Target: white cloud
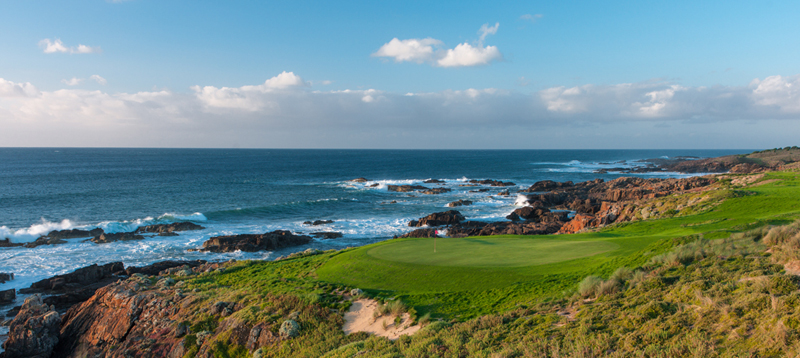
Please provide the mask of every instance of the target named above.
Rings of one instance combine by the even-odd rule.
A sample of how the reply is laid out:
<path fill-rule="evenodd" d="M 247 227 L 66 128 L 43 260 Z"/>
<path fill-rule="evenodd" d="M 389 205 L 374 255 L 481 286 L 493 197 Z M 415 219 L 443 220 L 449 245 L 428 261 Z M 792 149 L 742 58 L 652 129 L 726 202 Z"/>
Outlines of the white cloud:
<path fill-rule="evenodd" d="M 520 15 L 520 19 L 525 21 L 536 22 L 537 20 L 542 18 L 544 16 L 541 14 L 525 14 L 521 16 Z"/>
<path fill-rule="evenodd" d="M 107 80 L 104 78 L 98 75 L 91 75 L 89 79 L 94 81 L 101 85 L 105 85 L 107 84 Z"/>
<path fill-rule="evenodd" d="M 488 23 L 482 25 L 478 32 L 478 34 L 480 34 L 479 42 L 482 44 L 485 39 L 487 35 L 492 35 L 496 34 L 499 27 L 499 22 L 492 26 L 488 26 Z"/>
<path fill-rule="evenodd" d="M 7 97 L 7 98 L 14 97 L 32 97 L 39 96 L 40 92 L 35 88 L 35 86 L 28 82 L 24 83 L 16 83 L 0 78 L 0 98 Z"/>
<path fill-rule="evenodd" d="M 467 43 L 458 44 L 454 49 L 447 50 L 445 56 L 437 61 L 437 65 L 441 67 L 457 67 L 483 65 L 489 64 L 492 61 L 502 59 L 502 55 L 496 46 L 474 47 Z"/>
<path fill-rule="evenodd" d="M 98 47 L 92 47 L 80 44 L 76 47 L 66 47 L 60 39 L 57 38 L 53 40 L 48 39 L 44 39 L 39 42 L 39 46 L 43 49 L 43 52 L 47 54 L 54 53 L 64 53 L 81 54 L 98 53 L 103 51 Z"/>
<path fill-rule="evenodd" d="M 387 57 L 394 58 L 395 62 L 400 62 L 407 61 L 421 63 L 431 61 L 435 56 L 435 48 L 444 44 L 438 40 L 430 38 L 420 39 L 414 39 L 400 40 L 396 38 L 383 45 L 380 49 L 371 55 L 377 57 Z"/>
<path fill-rule="evenodd" d="M 63 78 L 61 82 L 69 86 L 74 86 L 78 85 L 84 81 L 84 79 L 73 77 L 73 78 L 69 80 L 64 79 Z"/>
<path fill-rule="evenodd" d="M 378 147 L 522 148 L 632 147 L 696 147 L 700 146 L 755 147 L 779 146 L 775 140 L 793 140 L 800 129 L 800 95 L 797 91 L 800 76 L 772 76 L 741 86 L 689 87 L 667 82 L 652 81 L 635 83 L 554 87 L 530 94 L 500 89 L 471 89 L 421 93 L 392 93 L 377 89 L 329 91 L 312 90 L 300 76 L 284 72 L 258 85 L 237 87 L 194 86 L 189 93 L 154 91 L 134 93 L 111 93 L 73 89 L 41 91 L 31 84 L 0 80 L 0 143 L 9 146 L 144 146 L 213 147 L 238 145 L 248 147 Z"/>
<path fill-rule="evenodd" d="M 499 23 L 489 27 L 488 23 L 481 26 L 478 32 L 480 36 L 477 44 L 462 43 L 451 49 L 446 49 L 443 42 L 434 38 L 400 40 L 396 37 L 381 47 L 371 56 L 393 58 L 395 62 L 405 62 L 428 63 L 434 66 L 445 67 L 459 67 L 485 65 L 495 60 L 502 60 L 502 55 L 496 46 L 482 46 L 487 35 L 496 34 L 499 27 Z"/>
<path fill-rule="evenodd" d="M 277 103 L 271 100 L 267 94 L 280 90 L 308 86 L 308 84 L 292 72 L 284 72 L 265 81 L 262 85 L 252 86 L 244 86 L 236 88 L 207 86 L 202 87 L 193 85 L 192 89 L 197 97 L 205 106 L 209 107 L 235 109 L 254 112 L 263 109 L 277 106 Z"/>

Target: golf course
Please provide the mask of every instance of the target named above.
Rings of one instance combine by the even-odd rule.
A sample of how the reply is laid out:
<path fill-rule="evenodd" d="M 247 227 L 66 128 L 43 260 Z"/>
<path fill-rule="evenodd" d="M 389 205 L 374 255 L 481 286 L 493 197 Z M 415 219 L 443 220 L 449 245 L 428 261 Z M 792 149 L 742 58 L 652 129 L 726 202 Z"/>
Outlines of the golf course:
<path fill-rule="evenodd" d="M 647 263 L 652 257 L 665 253 L 680 243 L 693 241 L 698 238 L 719 239 L 757 227 L 790 223 L 800 216 L 800 179 L 796 172 L 773 172 L 761 177 L 754 183 L 738 185 L 724 179 L 711 190 L 700 193 L 689 193 L 655 199 L 662 207 L 681 200 L 679 196 L 705 198 L 702 205 L 684 209 L 685 215 L 678 213 L 653 219 L 622 223 L 592 232 L 566 235 L 396 239 L 344 251 L 334 256 L 316 271 L 320 280 L 360 288 L 379 297 L 401 299 L 421 312 L 429 312 L 436 316 L 463 319 L 506 310 L 532 300 L 560 298 L 575 290 L 581 280 L 588 276 L 607 277 L 621 267 L 634 268 Z"/>

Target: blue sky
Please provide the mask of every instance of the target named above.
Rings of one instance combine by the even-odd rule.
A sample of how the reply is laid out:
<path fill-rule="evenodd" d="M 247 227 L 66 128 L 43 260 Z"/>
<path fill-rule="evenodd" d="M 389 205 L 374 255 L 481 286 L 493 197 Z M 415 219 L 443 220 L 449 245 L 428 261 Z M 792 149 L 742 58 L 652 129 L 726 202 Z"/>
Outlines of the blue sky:
<path fill-rule="evenodd" d="M 358 2 L 162 1 L 132 0 L 116 2 L 96 1 L 5 1 L 0 4 L 0 109 L 0 124 L 9 129 L 0 135 L 0 145 L 135 146 L 478 148 L 765 147 L 796 145 L 791 136 L 769 131 L 774 126 L 800 130 L 800 78 L 799 2 L 650 2 L 640 1 L 590 2 Z M 142 140 L 134 134 L 194 127 L 179 140 L 167 136 Z M 483 143 L 464 144 L 482 137 Z M 574 135 L 585 139 L 570 142 Z"/>

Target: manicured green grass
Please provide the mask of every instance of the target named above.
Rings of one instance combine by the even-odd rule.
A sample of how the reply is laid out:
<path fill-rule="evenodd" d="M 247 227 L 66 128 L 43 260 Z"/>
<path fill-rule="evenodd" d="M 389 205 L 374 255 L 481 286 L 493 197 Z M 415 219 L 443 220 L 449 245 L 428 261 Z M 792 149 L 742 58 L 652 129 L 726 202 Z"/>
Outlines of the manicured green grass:
<path fill-rule="evenodd" d="M 367 254 L 375 258 L 390 261 L 421 265 L 473 267 L 515 267 L 539 265 L 559 262 L 598 254 L 616 249 L 619 245 L 608 241 L 583 241 L 561 240 L 550 237 L 543 238 L 511 237 L 498 238 L 481 237 L 477 238 L 442 238 L 434 240 L 420 239 L 396 240 L 384 245 L 380 245 L 367 250 Z"/>
<path fill-rule="evenodd" d="M 536 300 L 556 299 L 574 291 L 579 281 L 590 275 L 607 277 L 619 267 L 636 267 L 679 244 L 689 240 L 691 235 L 702 235 L 712 239 L 766 225 L 789 223 L 800 215 L 800 180 L 795 172 L 768 173 L 763 180 L 778 179 L 772 183 L 744 188 L 720 186 L 706 195 L 722 203 L 710 209 L 693 215 L 617 224 L 598 232 L 571 235 L 539 236 L 500 236 L 454 239 L 437 239 L 437 252 L 433 253 L 433 239 L 414 239 L 392 240 L 341 252 L 315 270 L 319 280 L 361 288 L 374 295 L 386 297 L 399 297 L 422 313 L 431 312 L 436 316 L 463 319 L 511 309 L 517 305 Z"/>

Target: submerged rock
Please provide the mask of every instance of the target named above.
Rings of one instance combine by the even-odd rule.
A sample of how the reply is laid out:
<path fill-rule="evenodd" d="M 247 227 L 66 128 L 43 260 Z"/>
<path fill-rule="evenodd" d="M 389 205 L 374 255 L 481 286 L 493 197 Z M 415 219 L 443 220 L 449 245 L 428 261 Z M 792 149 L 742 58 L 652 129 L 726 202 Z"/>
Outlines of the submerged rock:
<path fill-rule="evenodd" d="M 471 205 L 474 203 L 472 202 L 473 201 L 460 199 L 460 200 L 452 202 L 447 204 L 447 207 L 451 207 L 466 206 Z"/>
<path fill-rule="evenodd" d="M 327 239 L 334 239 L 343 237 L 343 234 L 340 232 L 312 232 L 314 233 L 310 233 L 310 235 L 316 238 Z"/>
<path fill-rule="evenodd" d="M 431 189 L 424 186 L 416 185 L 388 185 L 387 188 L 388 191 L 401 192 L 409 192 L 417 190 L 427 190 Z"/>
<path fill-rule="evenodd" d="M 4 290 L 0 291 L 0 304 L 5 304 L 14 302 L 16 298 L 16 293 L 15 289 L 7 289 L 9 290 Z"/>
<path fill-rule="evenodd" d="M 132 232 L 125 232 L 121 233 L 115 233 L 111 234 L 105 233 L 95 237 L 89 240 L 98 244 L 108 243 L 120 241 L 142 240 L 145 238 L 141 235 L 139 235 Z"/>
<path fill-rule="evenodd" d="M 144 226 L 137 228 L 133 233 L 157 233 L 163 236 L 174 236 L 174 232 L 182 231 L 199 230 L 205 229 L 205 227 L 195 224 L 191 222 L 176 222 L 178 223 L 163 224 L 159 224 Z"/>
<path fill-rule="evenodd" d="M 334 221 L 332 220 L 317 220 L 313 221 L 307 221 L 303 222 L 303 225 L 316 226 L 334 223 Z"/>
<path fill-rule="evenodd" d="M 238 250 L 246 252 L 266 251 L 270 251 L 288 247 L 302 245 L 311 242 L 312 238 L 305 235 L 294 235 L 290 231 L 282 230 L 278 230 L 262 234 L 245 234 L 213 237 L 203 243 L 203 247 L 198 251 L 223 252 L 230 252 Z"/>

